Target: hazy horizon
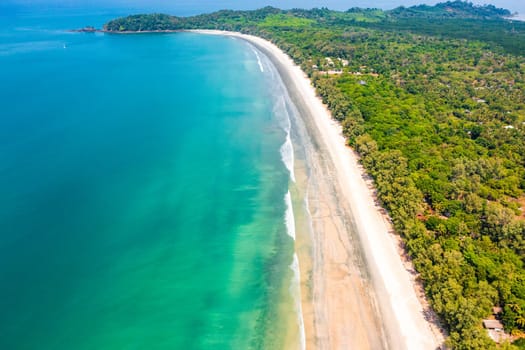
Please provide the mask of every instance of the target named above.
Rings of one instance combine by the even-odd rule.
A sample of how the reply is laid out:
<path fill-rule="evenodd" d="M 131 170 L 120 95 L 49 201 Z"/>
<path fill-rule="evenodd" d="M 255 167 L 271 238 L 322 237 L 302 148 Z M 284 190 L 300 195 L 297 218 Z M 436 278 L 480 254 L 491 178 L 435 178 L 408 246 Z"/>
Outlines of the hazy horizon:
<path fill-rule="evenodd" d="M 294 8 L 303 8 L 326 7 L 336 10 L 345 10 L 353 7 L 390 9 L 402 6 L 410 6 L 422 4 L 434 5 L 445 0 L 380 0 L 373 2 L 366 0 L 282 0 L 255 0 L 248 2 L 243 2 L 236 0 L 185 0 L 174 2 L 169 0 L 73 0 L 4 0 L 2 5 L 30 7 L 35 6 L 41 7 L 46 6 L 61 8 L 128 9 L 132 11 L 163 11 L 178 15 L 188 15 L 201 13 L 207 11 L 213 11 L 221 9 L 254 9 L 269 5 L 285 9 Z M 525 3 L 520 3 L 515 0 L 474 0 L 470 2 L 477 5 L 490 4 L 508 9 L 512 12 L 518 12 L 521 16 L 525 16 Z"/>

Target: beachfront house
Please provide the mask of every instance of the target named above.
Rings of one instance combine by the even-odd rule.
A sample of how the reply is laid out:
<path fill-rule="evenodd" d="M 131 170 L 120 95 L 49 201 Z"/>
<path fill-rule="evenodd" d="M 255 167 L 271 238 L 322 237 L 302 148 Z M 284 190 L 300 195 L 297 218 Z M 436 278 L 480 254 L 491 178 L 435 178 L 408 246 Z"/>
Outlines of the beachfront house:
<path fill-rule="evenodd" d="M 490 330 L 499 331 L 503 331 L 504 329 L 504 327 L 500 320 L 492 320 L 486 319 L 488 320 L 483 320 L 483 324 L 486 329 Z"/>
<path fill-rule="evenodd" d="M 501 343 L 505 341 L 510 341 L 511 337 L 510 334 L 505 333 L 503 324 L 500 320 L 496 319 L 483 319 L 483 325 L 487 330 L 489 337 L 497 343 Z M 494 311 L 494 316 L 498 316 L 501 312 L 501 308 L 495 306 Z"/>

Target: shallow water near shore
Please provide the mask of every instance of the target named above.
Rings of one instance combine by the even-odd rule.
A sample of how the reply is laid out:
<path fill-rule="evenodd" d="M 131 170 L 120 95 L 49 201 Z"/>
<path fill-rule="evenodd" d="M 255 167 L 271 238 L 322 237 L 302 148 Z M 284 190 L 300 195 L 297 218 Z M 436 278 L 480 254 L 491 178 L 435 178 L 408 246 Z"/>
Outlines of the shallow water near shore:
<path fill-rule="evenodd" d="M 71 18 L 47 18 L 44 24 L 33 17 L 26 24 L 23 20 L 0 27 L 0 93 L 3 103 L 0 121 L 0 251 L 0 349 L 115 349 L 119 348 L 178 349 L 274 349 L 300 343 L 300 329 L 297 315 L 296 264 L 287 193 L 293 167 L 293 154 L 289 142 L 289 120 L 281 91 L 274 88 L 277 77 L 263 57 L 259 57 L 246 42 L 230 38 L 192 34 L 121 36 L 69 33 L 60 30 L 73 27 Z"/>

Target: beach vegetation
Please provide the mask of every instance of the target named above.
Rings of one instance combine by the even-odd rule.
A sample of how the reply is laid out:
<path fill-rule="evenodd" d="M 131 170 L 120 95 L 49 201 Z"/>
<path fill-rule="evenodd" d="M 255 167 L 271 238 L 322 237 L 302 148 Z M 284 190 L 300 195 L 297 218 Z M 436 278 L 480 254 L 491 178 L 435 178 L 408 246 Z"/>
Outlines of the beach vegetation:
<path fill-rule="evenodd" d="M 476 6 L 460 0 L 433 6 L 424 5 L 387 11 L 372 9 L 352 9 L 340 12 L 323 9 L 283 11 L 270 7 L 255 11 L 224 11 L 187 18 L 167 17 L 159 15 L 133 16 L 109 22 L 104 28 L 109 31 L 184 29 L 215 29 L 239 31 L 268 39 L 287 52 L 309 76 L 319 95 L 337 120 L 341 122 L 349 144 L 360 154 L 362 164 L 375 182 L 378 198 L 391 217 L 418 272 L 431 305 L 449 334 L 447 345 L 454 349 L 495 349 L 496 345 L 483 329 L 481 320 L 489 316 L 494 305 L 502 306 L 501 318 L 507 331 L 516 334 L 525 330 L 525 24 L 507 19 L 511 12 L 490 5 Z M 504 348 L 514 349 L 525 348 L 520 340 Z"/>
<path fill-rule="evenodd" d="M 295 28 L 308 26 L 316 22 L 314 20 L 305 18 L 297 17 L 292 14 L 286 14 L 280 13 L 282 14 L 276 14 L 268 16 L 258 25 L 264 27 L 284 27 Z"/>

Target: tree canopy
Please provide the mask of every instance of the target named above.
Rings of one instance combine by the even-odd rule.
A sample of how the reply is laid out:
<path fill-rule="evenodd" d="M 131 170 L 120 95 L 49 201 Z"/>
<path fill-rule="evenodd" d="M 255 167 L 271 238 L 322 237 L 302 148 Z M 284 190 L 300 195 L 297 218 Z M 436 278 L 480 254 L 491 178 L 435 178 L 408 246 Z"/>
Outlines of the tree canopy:
<path fill-rule="evenodd" d="M 450 334 L 448 344 L 455 349 L 491 349 L 496 347 L 482 328 L 481 320 L 491 314 L 491 307 L 498 305 L 503 308 L 502 320 L 507 331 L 520 336 L 525 330 L 525 24 L 506 19 L 511 12 L 491 6 L 475 6 L 468 2 L 454 1 L 431 6 L 424 5 L 387 11 L 354 8 L 344 12 L 321 9 L 284 11 L 270 7 L 254 11 L 225 11 L 185 18 L 157 15 L 131 16 L 109 22 L 104 29 L 111 32 L 156 30 L 213 29 L 237 31 L 256 35 L 272 41 L 289 54 L 310 77 L 319 95 L 342 125 L 349 144 L 357 150 L 366 169 L 374 179 L 379 199 L 388 211 L 412 258 L 431 304 Z M 523 340 L 506 348 L 523 348 Z"/>

